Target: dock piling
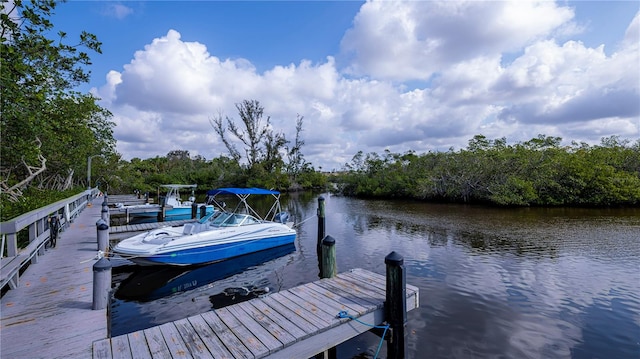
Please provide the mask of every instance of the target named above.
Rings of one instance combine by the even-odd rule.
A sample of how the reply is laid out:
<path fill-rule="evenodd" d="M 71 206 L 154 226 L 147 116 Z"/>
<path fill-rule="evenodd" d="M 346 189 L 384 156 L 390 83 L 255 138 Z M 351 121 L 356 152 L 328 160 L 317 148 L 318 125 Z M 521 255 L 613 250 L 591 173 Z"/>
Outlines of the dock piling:
<path fill-rule="evenodd" d="M 104 219 L 100 219 L 96 222 L 97 236 L 97 250 L 100 251 L 106 252 L 109 242 L 109 227 Z"/>
<path fill-rule="evenodd" d="M 165 198 L 166 197 L 163 196 L 159 197 L 160 201 L 160 209 L 157 216 L 157 222 L 164 222 L 165 218 L 165 205 L 166 203 Z"/>
<path fill-rule="evenodd" d="M 388 356 L 390 358 L 398 359 L 405 358 L 406 349 L 405 334 L 405 329 L 407 321 L 406 292 L 406 272 L 403 264 L 404 260 L 402 256 L 393 250 L 390 254 L 385 257 L 386 271 L 386 291 L 385 312 L 386 320 L 391 329 L 391 335 L 389 340 L 387 340 Z"/>
<path fill-rule="evenodd" d="M 108 258 L 102 257 L 93 266 L 93 298 L 92 309 L 97 310 L 106 309 L 109 304 L 109 299 L 111 290 L 112 270 L 112 266 Z"/>
<path fill-rule="evenodd" d="M 335 239 L 328 234 L 322 241 L 322 253 L 320 262 L 321 268 L 321 278 L 334 278 L 337 272 L 336 257 Z"/>
<path fill-rule="evenodd" d="M 325 204 L 325 200 L 321 195 L 318 199 L 317 217 L 318 217 L 317 241 L 318 258 L 321 254 L 322 241 L 325 237 L 326 233 Z"/>
<path fill-rule="evenodd" d="M 197 219 L 198 213 L 198 208 L 197 203 L 193 202 L 191 205 L 191 219 Z"/>
<path fill-rule="evenodd" d="M 200 206 L 200 218 L 201 218 L 205 217 L 207 213 L 207 209 L 206 204 L 205 206 L 204 204 Z"/>
<path fill-rule="evenodd" d="M 110 216 L 108 206 L 107 197 L 105 192 L 104 201 L 102 202 L 101 217 L 105 222 L 109 223 Z"/>

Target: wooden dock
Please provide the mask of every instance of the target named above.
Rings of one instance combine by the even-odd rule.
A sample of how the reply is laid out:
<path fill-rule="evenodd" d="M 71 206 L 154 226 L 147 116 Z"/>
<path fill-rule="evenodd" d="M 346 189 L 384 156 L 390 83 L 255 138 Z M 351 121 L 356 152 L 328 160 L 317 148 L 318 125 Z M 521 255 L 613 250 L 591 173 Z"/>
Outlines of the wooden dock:
<path fill-rule="evenodd" d="M 360 269 L 355 269 L 328 279 L 324 279 L 270 295 L 154 327 L 107 339 L 96 341 L 93 346 L 93 358 L 292 358 L 309 358 L 371 329 L 369 325 L 377 325 L 383 322 L 386 280 L 384 276 Z M 406 285 L 406 311 L 419 307 L 419 295 L 417 287 Z M 348 318 L 338 318 L 338 313 L 345 312 L 358 320 Z"/>
<path fill-rule="evenodd" d="M 150 203 L 152 199 L 148 199 L 143 196 L 139 198 L 135 195 L 131 194 L 127 194 L 125 195 L 108 195 L 107 198 L 108 205 L 114 206 L 119 203 L 125 205 L 138 205 Z"/>
<path fill-rule="evenodd" d="M 97 255 L 96 222 L 101 216 L 100 197 L 91 201 L 92 205 L 84 208 L 60 236 L 55 248 L 46 250 L 39 258 L 37 263 L 32 263 L 21 276 L 18 287 L 7 292 L 0 301 L 0 335 L 1 339 L 0 358 L 26 358 L 30 359 L 45 358 L 89 358 L 92 354 L 91 349 L 93 341 L 107 337 L 107 310 L 92 310 L 93 295 L 92 290 L 93 273 L 92 266 L 96 261 L 91 259 Z"/>
<path fill-rule="evenodd" d="M 157 222 L 134 224 L 125 225 L 117 226 L 113 226 L 109 228 L 109 237 L 110 241 L 118 241 L 132 236 L 136 234 L 154 229 L 163 227 L 168 226 L 177 226 L 182 225 L 186 223 L 196 221 L 195 219 L 189 219 L 185 220 L 177 220 L 173 221 Z"/>
<path fill-rule="evenodd" d="M 47 358 L 211 358 L 309 358 L 369 330 L 385 321 L 386 280 L 384 276 L 360 269 L 356 269 L 270 295 L 158 326 L 108 339 L 107 309 L 93 310 L 93 269 L 97 253 L 96 223 L 101 217 L 101 198 L 96 198 L 71 220 L 65 231 L 61 233 L 55 248 L 44 251 L 21 275 L 14 288 L 7 291 L 0 301 L 0 358 L 32 359 Z M 417 286 L 406 285 L 406 292 L 393 298 L 396 303 L 405 303 L 407 311 L 418 307 L 419 295 Z M 346 313 L 350 317 L 337 317 L 340 312 Z"/>

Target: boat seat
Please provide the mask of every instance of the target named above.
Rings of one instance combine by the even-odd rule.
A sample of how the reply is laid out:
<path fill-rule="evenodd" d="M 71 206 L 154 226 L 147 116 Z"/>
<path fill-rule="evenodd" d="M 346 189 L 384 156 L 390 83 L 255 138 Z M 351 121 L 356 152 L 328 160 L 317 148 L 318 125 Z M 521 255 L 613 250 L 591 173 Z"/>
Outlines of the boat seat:
<path fill-rule="evenodd" d="M 201 231 L 201 227 L 199 223 L 186 223 L 184 226 L 183 230 L 183 234 L 186 235 L 190 235 L 195 234 Z"/>

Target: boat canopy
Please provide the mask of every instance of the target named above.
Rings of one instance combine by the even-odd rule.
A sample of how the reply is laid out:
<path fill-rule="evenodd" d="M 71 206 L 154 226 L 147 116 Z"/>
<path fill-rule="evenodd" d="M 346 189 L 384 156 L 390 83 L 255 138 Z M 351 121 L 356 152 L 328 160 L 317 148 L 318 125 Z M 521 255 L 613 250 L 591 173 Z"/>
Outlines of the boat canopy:
<path fill-rule="evenodd" d="M 253 215 L 261 220 L 268 220 L 273 221 L 280 212 L 282 212 L 281 206 L 279 201 L 280 193 L 279 191 L 258 188 L 252 187 L 254 188 L 220 188 L 207 191 L 207 203 L 213 204 L 219 208 L 225 209 L 226 205 L 224 202 L 219 202 L 215 197 L 220 194 L 225 195 L 235 195 L 240 201 L 232 212 L 233 213 L 238 213 L 242 210 L 245 212 Z M 252 195 L 270 195 L 273 197 L 274 201 L 270 209 L 264 217 L 259 215 L 248 203 L 247 200 Z"/>
<path fill-rule="evenodd" d="M 255 188 L 223 188 L 215 189 L 207 191 L 207 195 L 214 196 L 220 194 L 248 195 L 265 195 L 269 194 L 276 195 L 280 194 L 280 192 L 272 190 L 263 189 L 253 187 Z"/>

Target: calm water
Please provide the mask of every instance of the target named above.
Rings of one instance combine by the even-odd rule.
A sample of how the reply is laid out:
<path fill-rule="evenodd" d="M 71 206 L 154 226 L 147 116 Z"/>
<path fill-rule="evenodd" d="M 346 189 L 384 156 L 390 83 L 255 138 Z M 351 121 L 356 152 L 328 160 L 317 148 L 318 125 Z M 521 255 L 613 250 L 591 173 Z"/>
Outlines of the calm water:
<path fill-rule="evenodd" d="M 420 287 L 420 308 L 409 312 L 407 341 L 411 358 L 640 358 L 640 209 L 608 210 L 576 209 L 502 209 L 455 205 L 439 205 L 402 201 L 367 201 L 326 195 L 326 232 L 336 239 L 339 272 L 358 267 L 384 274 L 384 257 L 393 250 L 404 256 L 408 283 Z M 317 279 L 318 270 L 315 247 L 317 238 L 317 196 L 301 195 L 283 202 L 300 221 L 296 246 L 245 258 L 223 265 L 218 264 L 192 271 L 174 270 L 125 272 L 113 275 L 117 289 L 112 307 L 112 336 L 178 319 L 251 298 L 269 291 L 278 291 Z M 366 333 L 338 347 L 339 358 L 372 358 L 378 345 L 379 337 Z M 386 357 L 383 346 L 381 357 Z"/>

